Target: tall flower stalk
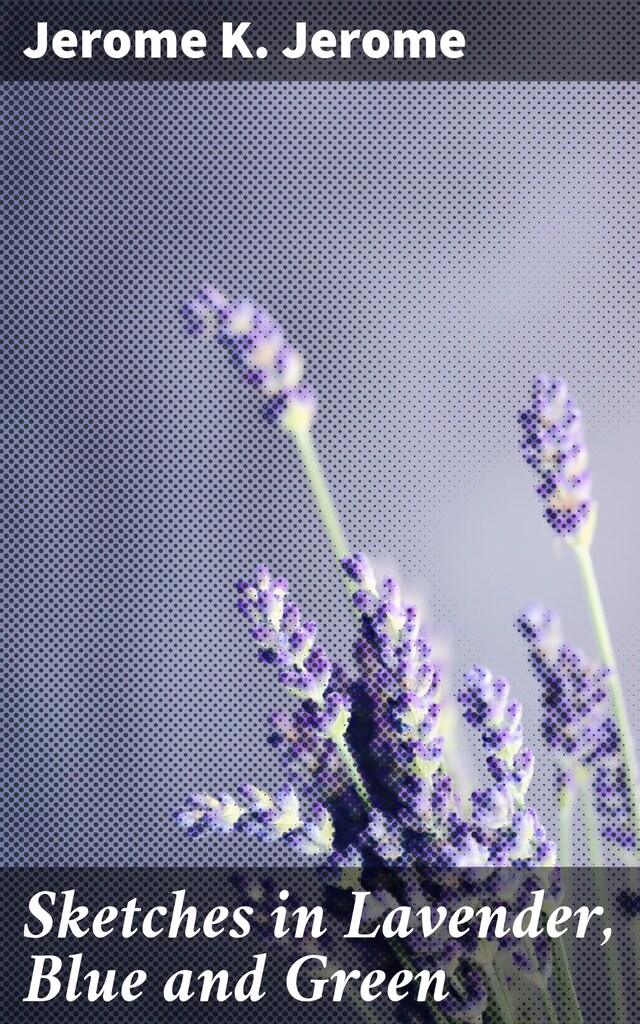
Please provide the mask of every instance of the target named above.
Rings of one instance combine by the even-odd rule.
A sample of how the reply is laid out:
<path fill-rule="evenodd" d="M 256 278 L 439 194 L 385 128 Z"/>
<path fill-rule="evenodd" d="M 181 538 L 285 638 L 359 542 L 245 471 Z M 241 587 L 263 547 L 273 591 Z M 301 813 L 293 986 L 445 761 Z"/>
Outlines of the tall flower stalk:
<path fill-rule="evenodd" d="M 303 464 L 307 478 L 315 499 L 320 516 L 332 545 L 335 556 L 339 560 L 345 557 L 348 553 L 348 546 L 326 481 L 309 426 L 303 425 L 289 428 L 293 436 Z"/>
<path fill-rule="evenodd" d="M 569 863 L 572 814 L 579 788 L 592 790 L 589 806 L 597 811 L 596 828 L 589 831 L 593 863 L 598 863 L 602 855 L 593 856 L 599 848 L 598 835 L 624 856 L 638 851 L 638 837 L 634 828 L 630 787 L 626 776 L 619 731 L 612 713 L 609 687 L 610 669 L 590 661 L 584 653 L 564 642 L 559 617 L 549 609 L 533 605 L 520 614 L 517 624 L 520 633 L 529 645 L 529 665 L 539 685 L 542 708 L 542 736 L 558 764 L 560 799 L 560 829 L 559 840 L 562 863 Z"/>
<path fill-rule="evenodd" d="M 637 838 L 632 823 L 628 779 L 624 778 L 619 733 L 610 713 L 609 669 L 591 662 L 583 653 L 564 642 L 559 618 L 555 613 L 540 606 L 532 606 L 521 614 L 517 623 L 519 631 L 529 646 L 529 664 L 541 688 L 543 739 L 557 760 L 559 772 L 559 857 L 562 864 L 571 863 L 571 843 L 576 796 L 580 795 L 590 861 L 594 867 L 603 860 L 599 837 L 612 844 L 622 856 L 637 851 Z M 614 935 L 605 951 L 617 1024 L 627 1024 L 618 963 L 617 943 Z M 598 902 L 604 907 L 610 902 L 606 879 L 600 870 L 595 871 L 595 883 Z"/>
<path fill-rule="evenodd" d="M 191 336 L 214 339 L 228 349 L 233 359 L 239 366 L 246 382 L 261 393 L 267 399 L 264 411 L 267 419 L 278 422 L 294 439 L 324 527 L 331 542 L 336 559 L 344 559 L 349 550 L 315 446 L 311 429 L 315 418 L 316 400 L 313 390 L 304 383 L 304 362 L 301 354 L 287 343 L 281 329 L 268 312 L 248 301 L 230 301 L 215 288 L 205 285 L 183 310 Z"/>
<path fill-rule="evenodd" d="M 640 835 L 640 774 L 630 720 L 592 555 L 592 548 L 597 522 L 597 507 L 592 495 L 592 482 L 581 414 L 564 380 L 539 376 L 534 381 L 530 407 L 520 413 L 521 449 L 525 459 L 538 476 L 537 493 L 543 505 L 545 518 L 554 531 L 567 545 L 576 557 L 601 661 L 608 670 L 607 686 L 614 718 L 618 730 L 636 840 Z"/>
<path fill-rule="evenodd" d="M 529 663 L 542 688 L 543 732 L 547 744 L 553 749 L 560 763 L 560 858 L 563 865 L 572 862 L 571 833 L 576 797 L 580 796 L 589 857 L 596 870 L 595 879 L 598 901 L 606 906 L 610 895 L 605 877 L 598 868 L 603 859 L 600 838 L 614 845 L 623 858 L 631 855 L 637 865 L 640 842 L 640 780 L 631 727 L 591 552 L 597 520 L 581 414 L 562 379 L 535 378 L 531 406 L 520 413 L 521 447 L 525 459 L 538 476 L 537 493 L 543 504 L 546 520 L 576 556 L 602 664 L 591 664 L 584 654 L 563 642 L 559 620 L 554 613 L 539 606 L 528 609 L 518 619 L 518 628 L 529 644 Z M 625 1024 L 627 1018 L 615 935 L 605 951 L 616 1024 Z"/>

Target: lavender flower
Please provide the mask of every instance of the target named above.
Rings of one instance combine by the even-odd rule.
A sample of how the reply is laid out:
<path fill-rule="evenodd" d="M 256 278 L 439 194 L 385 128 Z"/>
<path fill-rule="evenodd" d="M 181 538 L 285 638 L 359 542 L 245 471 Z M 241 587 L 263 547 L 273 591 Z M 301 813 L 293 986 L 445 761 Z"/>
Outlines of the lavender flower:
<path fill-rule="evenodd" d="M 520 413 L 519 420 L 522 432 L 521 449 L 525 459 L 539 477 L 537 493 L 543 503 L 547 521 L 560 536 L 574 535 L 588 520 L 594 508 L 591 492 L 591 477 L 588 467 L 588 454 L 584 438 L 581 413 L 570 395 L 565 381 L 540 376 L 534 379 L 531 407 Z"/>
<path fill-rule="evenodd" d="M 239 584 L 238 608 L 250 623 L 261 661 L 276 666 L 282 686 L 302 701 L 294 712 L 277 712 L 272 719 L 272 741 L 282 749 L 284 765 L 296 784 L 273 799 L 259 790 L 244 788 L 244 803 L 226 794 L 193 797 L 178 818 L 197 833 L 208 827 L 225 831 L 249 831 L 268 839 L 280 836 L 303 849 L 323 848 L 329 862 L 357 861 L 394 865 L 430 862 L 438 866 L 531 864 L 549 865 L 554 855 L 534 811 L 526 807 L 526 794 L 533 768 L 532 755 L 523 747 L 520 705 L 510 699 L 507 684 L 479 668 L 468 674 L 460 699 L 469 723 L 482 729 L 493 786 L 474 795 L 471 821 L 460 816 L 460 802 L 442 761 L 446 745 L 440 729 L 441 681 L 431 644 L 416 608 L 403 602 L 397 583 L 389 578 L 379 585 L 364 555 L 345 558 L 344 572 L 355 587 L 352 599 L 359 619 L 355 650 L 358 673 L 356 678 L 330 660 L 318 641 L 316 624 L 305 620 L 289 598 L 287 582 L 259 566 L 254 581 Z M 313 809 L 311 819 L 301 811 L 300 797 Z"/>
<path fill-rule="evenodd" d="M 621 850 L 637 853 L 639 843 L 633 820 L 633 811 L 628 770 L 620 755 L 596 764 L 593 776 L 593 791 L 595 799 L 595 808 L 603 838 Z"/>
<path fill-rule="evenodd" d="M 508 683 L 503 679 L 494 679 L 488 670 L 476 667 L 465 675 L 466 687 L 459 693 L 459 700 L 464 709 L 464 718 L 473 727 L 481 731 L 483 743 L 488 752 L 486 763 L 494 784 L 487 789 L 472 793 L 473 817 L 480 827 L 475 840 L 480 839 L 488 852 L 487 863 L 552 865 L 555 860 L 555 847 L 547 838 L 535 810 L 526 807 L 526 796 L 533 773 L 533 754 L 523 746 L 522 708 L 518 701 L 511 700 Z"/>
<path fill-rule="evenodd" d="M 328 656 L 318 639 L 318 630 L 288 598 L 288 584 L 260 566 L 253 581 L 239 583 L 238 608 L 249 621 L 260 662 L 276 668 L 281 686 L 296 705 L 272 713 L 270 742 L 280 751 L 287 782 L 275 797 L 253 786 L 243 786 L 237 798 L 229 793 L 191 796 L 176 817 L 194 836 L 209 829 L 283 841 L 322 865 L 338 887 L 345 868 L 383 877 L 384 868 L 393 868 L 391 889 L 379 882 L 375 894 L 382 911 L 398 885 L 406 890 L 413 906 L 428 894 L 433 869 L 445 869 L 443 901 L 458 906 L 466 880 L 454 867 L 530 867 L 532 876 L 555 863 L 555 849 L 526 799 L 533 772 L 533 755 L 524 745 L 521 704 L 511 698 L 508 684 L 480 666 L 468 673 L 459 698 L 467 723 L 481 732 L 491 785 L 472 794 L 470 811 L 447 770 L 442 672 L 417 609 L 405 603 L 394 579 L 378 582 L 364 554 L 343 557 L 348 550 L 310 433 L 316 401 L 304 382 L 301 356 L 284 340 L 282 330 L 269 314 L 249 302 L 230 302 L 213 288 L 203 288 L 184 309 L 190 333 L 215 339 L 227 348 L 246 381 L 267 397 L 266 417 L 280 423 L 293 434 L 321 517 L 343 569 L 356 612 L 355 670 L 348 670 Z M 560 536 L 576 536 L 584 547 L 593 504 L 580 416 L 562 381 L 535 380 L 532 407 L 521 414 L 523 455 L 541 479 L 537 489 L 548 521 Z M 509 987 L 513 968 L 537 975 L 545 987 L 550 961 L 545 938 L 528 952 L 508 939 L 481 943 L 472 930 L 461 940 L 428 941 L 426 948 L 416 933 L 408 945 L 417 963 L 449 963 L 457 978 L 447 1009 L 453 1018 L 480 1022 L 497 969 Z M 590 757 L 602 772 L 620 767 L 601 755 L 607 730 L 595 736 L 555 717 L 549 742 L 573 756 L 592 742 Z M 531 877 L 515 877 L 507 893 L 503 872 L 490 871 L 474 878 L 474 901 L 518 904 L 530 887 Z M 600 800 L 614 798 L 616 781 L 603 773 L 598 778 Z M 589 693 L 593 700 L 599 682 L 585 669 Z M 561 672 L 583 667 L 567 656 Z M 552 644 L 549 632 L 539 647 Z"/>
<path fill-rule="evenodd" d="M 605 828 L 606 837 L 627 849 L 637 848 L 640 837 L 640 771 L 622 684 L 617 671 L 615 654 L 591 552 L 596 520 L 596 507 L 591 494 L 591 481 L 581 415 L 563 380 L 538 377 L 534 382 L 531 408 L 519 414 L 522 431 L 521 448 L 525 458 L 539 476 L 538 493 L 545 506 L 545 517 L 559 535 L 564 537 L 575 554 L 598 647 L 601 666 L 591 666 L 581 653 L 569 648 L 558 639 L 558 624 L 544 620 L 545 611 L 538 611 L 520 620 L 520 629 L 532 643 L 530 659 L 534 672 L 542 681 L 545 737 L 564 762 L 568 760 L 576 771 L 564 771 L 561 826 L 567 843 L 567 825 L 575 792 L 574 779 L 593 765 L 597 781 L 596 797 L 599 810 L 616 823 Z M 591 805 L 587 805 L 584 814 L 591 815 Z"/>
<path fill-rule="evenodd" d="M 344 671 L 338 666 L 333 665 L 317 639 L 317 628 L 314 622 L 304 620 L 297 605 L 287 600 L 288 586 L 286 579 L 272 578 L 266 566 L 258 566 L 255 581 L 238 583 L 238 609 L 252 623 L 252 636 L 258 647 L 260 661 L 277 666 L 279 681 L 284 688 L 302 700 L 302 704 L 293 712 L 278 710 L 271 717 L 272 733 L 270 739 L 272 745 L 280 748 L 284 767 L 292 772 L 298 789 L 311 800 L 318 793 L 321 798 L 329 800 L 350 786 L 350 781 L 337 748 L 342 743 L 350 718 L 350 705 L 344 686 Z"/>
<path fill-rule="evenodd" d="M 274 713 L 271 740 L 279 747 L 289 780 L 275 797 L 253 786 L 242 786 L 237 798 L 227 793 L 192 796 L 176 817 L 195 836 L 207 830 L 254 835 L 268 842 L 280 840 L 324 868 L 335 889 L 369 889 L 361 873 L 372 868 L 377 879 L 371 910 L 373 916 L 396 903 L 398 885 L 404 888 L 409 905 L 416 906 L 435 895 L 428 890 L 436 870 L 446 882 L 436 899 L 454 907 L 465 901 L 465 879 L 454 868 L 550 867 L 556 854 L 526 796 L 533 769 L 533 755 L 524 747 L 520 705 L 511 699 L 508 684 L 478 667 L 468 674 L 460 698 L 467 722 L 482 731 L 493 786 L 473 794 L 471 817 L 465 817 L 444 761 L 446 747 L 441 728 L 441 677 L 430 638 L 415 607 L 405 603 L 394 579 L 378 582 L 365 556 L 358 553 L 343 560 L 357 615 L 354 675 L 330 659 L 318 640 L 318 630 L 289 599 L 287 582 L 260 565 L 253 580 L 239 583 L 238 609 L 249 621 L 260 661 L 275 668 L 283 688 L 299 700 L 295 710 Z M 488 947 L 472 930 L 461 940 L 412 937 L 407 948 L 417 964 L 448 965 L 457 980 L 447 1007 L 451 1019 L 481 1022 L 488 996 L 486 972 L 499 956 L 503 971 L 525 970 L 545 982 L 538 960 L 530 962 L 508 938 Z M 503 892 L 504 874 L 493 872 L 474 878 L 474 900 L 515 904 L 530 887 L 529 879 L 515 878 Z"/>
<path fill-rule="evenodd" d="M 586 766 L 607 753 L 616 753 L 618 746 L 615 725 L 609 716 L 607 685 L 611 670 L 591 662 L 582 652 L 563 643 L 560 620 L 555 613 L 538 605 L 534 605 L 522 612 L 517 621 L 517 628 L 529 645 L 529 663 L 533 673 L 540 683 L 543 712 L 542 729 L 544 740 L 559 756 L 561 760 Z"/>
<path fill-rule="evenodd" d="M 309 857 L 328 859 L 333 847 L 334 825 L 328 810 L 320 805 L 314 806 L 307 820 L 302 819 L 299 798 L 292 786 L 286 784 L 275 797 L 256 787 L 247 785 L 241 787 L 239 800 L 227 793 L 212 796 L 201 794 L 190 796 L 183 808 L 176 812 L 176 819 L 189 830 L 192 835 L 198 835 L 208 829 L 224 833 L 234 832 L 255 835 L 267 842 L 283 839 L 292 846 L 297 846 Z"/>
<path fill-rule="evenodd" d="M 609 694 L 609 683 L 612 673 L 611 669 L 589 660 L 583 652 L 563 642 L 560 619 L 554 612 L 534 604 L 520 614 L 516 627 L 529 645 L 528 660 L 534 676 L 540 684 L 543 711 L 542 728 L 544 740 L 557 756 L 562 770 L 561 782 L 571 786 L 574 770 L 589 770 L 601 832 L 605 839 L 627 850 L 636 848 L 631 814 L 629 782 L 623 760 L 619 731 L 611 712 Z"/>
<path fill-rule="evenodd" d="M 194 337 L 214 338 L 229 350 L 233 360 L 240 366 L 244 380 L 251 386 L 261 391 L 268 400 L 265 411 L 267 418 L 278 421 L 289 430 L 308 429 L 313 420 L 315 411 L 315 396 L 303 379 L 303 360 L 301 354 L 286 342 L 282 329 L 268 312 L 247 301 L 230 301 L 213 286 L 203 286 L 192 300 L 187 301 L 183 309 L 188 331 Z"/>
<path fill-rule="evenodd" d="M 316 642 L 316 626 L 312 621 L 303 622 L 296 604 L 284 602 L 288 591 L 288 582 L 282 578 L 272 579 L 267 567 L 259 566 L 256 572 L 256 580 L 250 583 L 243 581 L 238 584 L 238 609 L 253 623 L 252 636 L 258 645 L 262 661 L 279 665 L 279 679 L 284 686 L 303 698 L 309 697 L 317 704 L 321 704 L 331 677 L 332 667 L 323 649 Z"/>

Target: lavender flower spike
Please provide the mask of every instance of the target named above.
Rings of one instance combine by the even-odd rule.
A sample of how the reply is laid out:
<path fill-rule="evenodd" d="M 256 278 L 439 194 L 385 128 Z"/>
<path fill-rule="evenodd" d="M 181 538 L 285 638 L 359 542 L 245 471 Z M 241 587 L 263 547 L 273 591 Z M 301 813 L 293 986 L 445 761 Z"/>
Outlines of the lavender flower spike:
<path fill-rule="evenodd" d="M 510 699 L 509 684 L 502 678 L 495 679 L 487 669 L 476 667 L 465 675 L 466 686 L 459 694 L 459 700 L 464 709 L 463 716 L 468 723 L 482 732 L 483 744 L 488 751 L 487 764 L 495 784 L 486 790 L 473 792 L 472 797 L 474 819 L 485 827 L 499 829 L 514 821 L 519 822 L 516 834 L 522 829 L 532 839 L 538 824 L 532 811 L 525 811 L 525 798 L 533 774 L 533 756 L 529 750 L 523 748 L 522 708 L 519 702 Z"/>
<path fill-rule="evenodd" d="M 253 624 L 252 635 L 259 647 L 261 659 L 266 662 L 276 664 L 280 669 L 279 680 L 285 687 L 303 698 L 310 698 L 318 705 L 324 704 L 324 695 L 331 678 L 332 667 L 324 651 L 316 642 L 316 627 L 314 622 L 303 622 L 297 605 L 285 601 L 288 589 L 287 581 L 281 578 L 272 578 L 266 566 L 259 566 L 256 572 L 256 580 L 252 582 L 241 581 L 238 585 L 239 595 L 238 608 Z"/>
<path fill-rule="evenodd" d="M 585 654 L 563 642 L 561 626 L 558 615 L 535 604 L 524 611 L 517 621 L 518 630 L 529 645 L 529 663 L 535 677 L 541 685 L 543 712 L 542 728 L 545 741 L 556 753 L 562 772 L 562 784 L 571 791 L 576 775 L 591 783 L 599 830 L 603 838 L 623 851 L 637 851 L 638 838 L 634 832 L 630 777 L 624 762 L 620 733 L 612 714 L 609 687 L 612 669 L 590 661 Z"/>
<path fill-rule="evenodd" d="M 584 439 L 581 413 L 570 395 L 565 380 L 540 376 L 534 379 L 531 407 L 518 414 L 522 432 L 521 449 L 525 459 L 539 477 L 537 492 L 544 505 L 546 520 L 561 537 L 574 535 L 589 522 L 594 509 L 591 493 L 591 477 L 588 467 L 588 454 Z"/>
<path fill-rule="evenodd" d="M 310 755 L 311 761 L 325 761 L 325 781 L 340 786 L 345 780 L 331 770 L 334 766 L 334 754 L 338 751 L 343 770 L 351 780 L 363 802 L 368 805 L 369 799 L 359 772 L 348 746 L 346 735 L 351 715 L 351 704 L 347 695 L 330 689 L 342 673 L 340 667 L 332 664 L 324 650 L 316 641 L 317 627 L 311 620 L 304 623 L 297 605 L 285 601 L 288 588 L 286 580 L 273 578 L 265 566 L 258 566 L 255 582 L 239 582 L 239 610 L 255 624 L 251 634 L 258 644 L 261 660 L 279 667 L 279 680 L 283 686 L 309 704 L 297 716 L 298 721 L 289 732 L 289 752 L 297 762 Z"/>
<path fill-rule="evenodd" d="M 328 859 L 333 852 L 334 826 L 329 810 L 320 805 L 316 805 L 309 820 L 303 820 L 298 795 L 292 787 L 286 784 L 275 797 L 254 786 L 246 785 L 241 788 L 241 802 L 228 794 L 213 796 L 202 794 L 191 796 L 175 814 L 177 821 L 188 828 L 192 835 L 198 835 L 207 830 L 228 833 L 233 832 L 254 835 L 267 842 L 282 840 L 295 847 L 299 848 L 308 856 Z"/>
<path fill-rule="evenodd" d="M 627 791 L 635 836 L 640 838 L 640 764 L 637 755 L 622 683 L 617 670 L 615 653 L 591 551 L 596 522 L 596 506 L 591 494 L 591 478 L 588 467 L 588 455 L 584 438 L 581 415 L 563 380 L 540 376 L 534 380 L 531 408 L 521 411 L 519 419 L 522 430 L 521 451 L 540 479 L 537 491 L 545 507 L 545 517 L 557 534 L 564 538 L 576 557 L 602 665 L 608 669 L 607 684 L 612 717 L 619 740 L 622 773 L 626 774 L 629 781 Z"/>
<path fill-rule="evenodd" d="M 282 329 L 268 312 L 248 301 L 230 301 L 213 286 L 203 286 L 194 298 L 188 301 L 183 308 L 188 331 L 192 336 L 213 338 L 229 349 L 233 359 L 241 368 L 245 381 L 262 392 L 268 400 L 265 412 L 268 419 L 276 420 L 288 430 L 308 429 L 315 415 L 315 398 L 312 391 L 303 383 L 303 360 L 301 354 L 286 342 Z"/>
<path fill-rule="evenodd" d="M 608 680 L 612 670 L 592 662 L 580 651 L 563 642 L 560 620 L 555 613 L 538 605 L 533 605 L 523 611 L 517 620 L 517 628 L 529 645 L 529 664 L 542 689 L 541 695 L 543 708 L 542 730 L 545 742 L 555 750 L 561 761 L 569 767 L 578 764 L 586 767 L 603 756 L 619 752 L 619 739 L 608 708 Z"/>
<path fill-rule="evenodd" d="M 314 392 L 304 381 L 302 355 L 286 342 L 282 329 L 267 311 L 248 301 L 230 301 L 214 287 L 204 286 L 183 308 L 188 332 L 193 336 L 215 340 L 228 349 L 234 362 L 239 366 L 246 383 L 261 391 L 267 400 L 264 412 L 268 420 L 278 422 L 292 437 L 296 445 L 321 518 L 337 558 L 342 558 L 349 550 L 311 435 L 311 428 L 315 417 L 316 403 Z"/>

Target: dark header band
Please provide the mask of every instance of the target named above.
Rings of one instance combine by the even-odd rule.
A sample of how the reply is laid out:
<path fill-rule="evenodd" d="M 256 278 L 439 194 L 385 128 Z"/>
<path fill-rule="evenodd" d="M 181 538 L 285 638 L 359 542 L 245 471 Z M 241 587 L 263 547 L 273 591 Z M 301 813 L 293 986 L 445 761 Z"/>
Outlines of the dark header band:
<path fill-rule="evenodd" d="M 248 81 L 630 81 L 638 79 L 640 34 L 637 4 L 619 0 L 528 2 L 406 2 L 340 3 L 315 0 L 266 3 L 213 3 L 202 0 L 180 3 L 36 2 L 11 0 L 2 7 L 2 79 L 14 81 Z"/>

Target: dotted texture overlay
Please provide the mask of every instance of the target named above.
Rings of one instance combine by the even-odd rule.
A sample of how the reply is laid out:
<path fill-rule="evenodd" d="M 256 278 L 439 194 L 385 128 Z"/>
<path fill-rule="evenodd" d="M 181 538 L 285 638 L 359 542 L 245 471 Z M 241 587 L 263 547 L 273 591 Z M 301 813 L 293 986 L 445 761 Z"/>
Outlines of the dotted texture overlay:
<path fill-rule="evenodd" d="M 640 709 L 634 682 L 640 657 L 633 595 L 640 565 L 636 540 L 638 403 L 637 87 L 627 84 L 476 85 L 10 85 L 10 237 L 6 423 L 9 476 L 7 625 L 11 650 L 9 759 L 12 791 L 6 861 L 24 864 L 207 864 L 263 857 L 261 848 L 232 837 L 191 840 L 170 815 L 187 793 L 228 789 L 250 780 L 276 790 L 283 776 L 268 742 L 268 711 L 285 703 L 273 671 L 257 663 L 245 623 L 234 609 L 235 581 L 264 561 L 289 579 L 292 593 L 333 656 L 347 656 L 353 631 L 348 606 L 291 441 L 260 417 L 260 402 L 242 383 L 223 351 L 186 336 L 179 308 L 203 281 L 213 281 L 232 296 L 253 296 L 274 314 L 304 356 L 319 402 L 315 439 L 348 537 L 421 596 L 449 658 L 452 687 L 474 662 L 507 676 L 525 708 L 525 734 L 538 759 L 530 798 L 554 833 L 556 772 L 540 736 L 539 687 L 513 624 L 521 605 L 535 598 L 559 610 L 570 640 L 595 655 L 574 563 L 554 542 L 518 449 L 517 411 L 528 402 L 530 377 L 542 371 L 566 375 L 583 413 L 601 519 L 595 552 L 633 719 Z M 576 822 L 575 857 L 587 858 L 585 838 Z"/>

